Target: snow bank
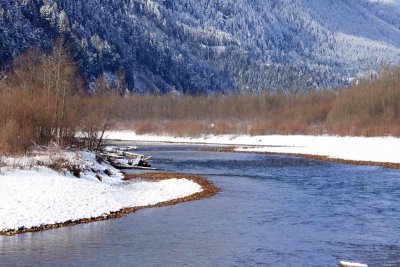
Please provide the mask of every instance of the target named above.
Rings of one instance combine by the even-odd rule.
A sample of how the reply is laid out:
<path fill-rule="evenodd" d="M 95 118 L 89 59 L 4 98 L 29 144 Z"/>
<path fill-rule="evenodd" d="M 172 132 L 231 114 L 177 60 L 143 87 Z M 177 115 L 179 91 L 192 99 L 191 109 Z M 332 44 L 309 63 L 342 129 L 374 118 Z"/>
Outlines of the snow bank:
<path fill-rule="evenodd" d="M 11 230 L 65 222 L 71 220 L 76 220 L 97 217 L 129 207 L 153 205 L 158 203 L 188 196 L 202 191 L 201 186 L 187 179 L 172 179 L 155 182 L 143 181 L 123 181 L 121 173 L 109 166 L 103 166 L 94 160 L 94 155 L 90 153 L 82 153 L 75 160 L 79 161 L 81 165 L 89 165 L 89 169 L 95 168 L 99 172 L 87 171 L 81 173 L 80 179 L 68 174 L 62 174 L 45 167 L 37 167 L 25 170 L 12 170 L 3 168 L 0 174 L 0 231 Z M 111 176 L 101 174 L 101 169 L 106 167 L 113 172 Z M 103 180 L 101 182 L 96 178 L 96 174 Z"/>
<path fill-rule="evenodd" d="M 237 136 L 233 135 L 211 136 L 207 136 L 199 138 L 178 138 L 167 136 L 137 135 L 133 132 L 124 131 L 126 132 L 107 132 L 108 139 L 124 140 L 129 141 L 143 141 L 166 142 L 187 143 L 210 144 L 241 146 L 236 150 L 247 152 L 263 152 L 301 154 L 323 156 L 339 159 L 356 161 L 377 162 L 400 163 L 400 139 L 391 137 L 376 137 L 372 138 L 362 137 L 347 137 L 325 136 L 283 136 L 279 135 L 263 136 Z"/>

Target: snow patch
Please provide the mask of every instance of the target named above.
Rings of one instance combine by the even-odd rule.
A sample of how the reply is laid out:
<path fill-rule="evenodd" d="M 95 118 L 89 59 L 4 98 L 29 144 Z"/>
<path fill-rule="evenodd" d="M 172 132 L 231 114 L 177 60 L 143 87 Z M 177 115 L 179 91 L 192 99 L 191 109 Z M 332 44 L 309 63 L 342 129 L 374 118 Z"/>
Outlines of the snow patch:
<path fill-rule="evenodd" d="M 122 173 L 106 164 L 96 162 L 94 153 L 83 152 L 72 156 L 72 160 L 76 160 L 84 170 L 79 178 L 66 174 L 60 173 L 43 166 L 37 166 L 33 168 L 19 170 L 3 169 L 0 175 L 0 231 L 13 230 L 21 228 L 29 228 L 51 224 L 62 223 L 67 221 L 98 217 L 130 207 L 153 205 L 162 202 L 185 197 L 202 191 L 201 186 L 187 179 L 173 179 L 154 182 L 146 181 L 123 181 Z M 105 168 L 111 170 L 111 175 L 102 175 L 102 182 L 96 177 L 97 173 L 92 170 L 101 170 Z M 29 160 L 25 157 L 21 162 Z"/>
<path fill-rule="evenodd" d="M 288 136 L 279 135 L 261 136 L 234 135 L 206 136 L 198 138 L 178 138 L 169 136 L 137 135 L 133 132 L 125 131 L 120 132 L 115 131 L 107 133 L 109 139 L 132 141 L 163 142 L 210 144 L 240 146 L 236 151 L 251 152 L 262 152 L 301 154 L 323 156 L 338 159 L 357 161 L 374 162 L 400 163 L 400 139 L 392 137 L 349 137 L 327 136 L 304 136 L 300 135 Z"/>

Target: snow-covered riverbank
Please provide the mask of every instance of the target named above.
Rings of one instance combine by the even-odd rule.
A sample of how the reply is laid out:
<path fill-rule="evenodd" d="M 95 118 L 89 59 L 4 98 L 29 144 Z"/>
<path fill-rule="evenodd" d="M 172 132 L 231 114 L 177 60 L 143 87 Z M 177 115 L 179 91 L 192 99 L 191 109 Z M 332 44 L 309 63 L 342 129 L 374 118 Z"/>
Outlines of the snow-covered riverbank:
<path fill-rule="evenodd" d="M 388 163 L 400 163 L 400 139 L 391 137 L 376 137 L 372 138 L 362 137 L 313 136 L 283 136 L 279 135 L 263 136 L 237 136 L 233 135 L 213 136 L 208 136 L 200 138 L 178 138 L 167 136 L 137 135 L 133 132 L 125 131 L 115 131 L 107 133 L 107 138 L 116 140 L 137 141 L 165 142 L 184 143 L 210 144 L 235 146 L 237 151 L 250 152 L 312 155 L 344 160 L 353 161 Z"/>
<path fill-rule="evenodd" d="M 139 180 L 127 182 L 123 180 L 123 173 L 105 163 L 97 163 L 94 154 L 85 152 L 65 152 L 59 157 L 42 155 L 28 158 L 2 158 L 1 162 L 9 167 L 3 166 L 0 170 L 0 233 L 8 231 L 62 223 L 69 221 L 94 218 L 117 212 L 125 208 L 147 206 L 175 199 L 187 197 L 203 190 L 200 185 L 188 179 L 181 178 L 158 181 L 149 181 Z M 60 164 L 66 160 L 81 170 L 79 179 L 68 172 L 56 171 L 52 170 L 46 166 L 54 162 Z"/>

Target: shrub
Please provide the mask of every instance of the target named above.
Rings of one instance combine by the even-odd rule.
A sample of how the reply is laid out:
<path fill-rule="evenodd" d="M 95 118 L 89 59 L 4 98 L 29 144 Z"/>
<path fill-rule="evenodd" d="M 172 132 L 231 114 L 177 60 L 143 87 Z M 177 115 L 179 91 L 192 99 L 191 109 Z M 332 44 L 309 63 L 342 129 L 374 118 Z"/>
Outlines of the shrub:
<path fill-rule="evenodd" d="M 94 96 L 89 95 L 83 78 L 76 63 L 68 53 L 68 49 L 60 39 L 55 45 L 51 53 L 45 53 L 35 50 L 28 51 L 15 60 L 12 69 L 7 73 L 6 78 L 0 81 L 0 153 L 26 153 L 33 145 L 47 145 L 53 142 L 62 147 L 85 146 L 92 150 L 100 146 L 104 132 L 111 118 L 115 103 L 116 96 L 104 91 Z"/>

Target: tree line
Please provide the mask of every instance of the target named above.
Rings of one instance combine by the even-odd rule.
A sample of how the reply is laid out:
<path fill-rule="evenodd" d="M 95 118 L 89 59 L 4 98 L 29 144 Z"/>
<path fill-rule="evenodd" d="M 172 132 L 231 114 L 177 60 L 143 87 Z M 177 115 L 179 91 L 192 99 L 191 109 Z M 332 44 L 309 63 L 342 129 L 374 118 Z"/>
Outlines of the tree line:
<path fill-rule="evenodd" d="M 384 69 L 376 80 L 363 79 L 342 90 L 322 90 L 299 93 L 277 92 L 264 92 L 257 94 L 187 95 L 183 94 L 159 95 L 142 95 L 127 93 L 124 83 L 125 74 L 122 70 L 114 77 L 100 76 L 97 80 L 89 82 L 83 77 L 64 40 L 58 39 L 49 53 L 33 49 L 26 52 L 14 60 L 11 68 L 5 71 L 0 71 L 0 153 L 25 153 L 35 146 L 45 146 L 54 143 L 62 147 L 85 147 L 94 151 L 100 147 L 105 136 L 105 131 L 110 127 L 117 129 L 131 129 L 140 134 L 144 133 L 167 134 L 182 136 L 195 136 L 207 134 L 248 134 L 253 135 L 276 134 L 327 134 L 372 136 L 385 135 L 400 136 L 400 67 Z"/>
<path fill-rule="evenodd" d="M 277 134 L 323 134 L 346 135 L 379 136 L 387 135 L 400 136 L 400 67 L 384 69 L 376 80 L 364 79 L 355 82 L 351 85 L 338 91 L 329 89 L 299 93 L 277 92 L 263 92 L 259 94 L 238 94 L 207 96 L 195 96 L 183 95 L 177 96 L 131 95 L 119 103 L 118 116 L 114 127 L 125 129 L 129 128 L 143 134 L 149 133 L 185 136 L 196 136 L 206 134 L 247 134 L 254 135 Z"/>

